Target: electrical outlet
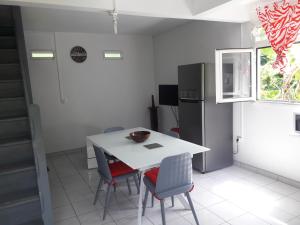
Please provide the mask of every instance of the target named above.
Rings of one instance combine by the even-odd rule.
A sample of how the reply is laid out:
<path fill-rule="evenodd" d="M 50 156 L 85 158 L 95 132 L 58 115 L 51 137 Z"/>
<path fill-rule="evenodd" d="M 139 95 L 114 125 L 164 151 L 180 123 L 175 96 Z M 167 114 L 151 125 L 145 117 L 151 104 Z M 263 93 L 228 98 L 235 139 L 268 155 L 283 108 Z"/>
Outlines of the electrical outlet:
<path fill-rule="evenodd" d="M 236 142 L 239 142 L 242 137 L 240 136 L 236 136 Z"/>

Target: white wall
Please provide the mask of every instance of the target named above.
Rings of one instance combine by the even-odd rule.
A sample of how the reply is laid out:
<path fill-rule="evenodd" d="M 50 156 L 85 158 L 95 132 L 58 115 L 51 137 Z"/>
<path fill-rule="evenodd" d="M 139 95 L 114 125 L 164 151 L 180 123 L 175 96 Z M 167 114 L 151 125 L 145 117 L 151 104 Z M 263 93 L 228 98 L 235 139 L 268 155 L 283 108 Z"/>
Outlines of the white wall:
<path fill-rule="evenodd" d="M 81 147 L 85 145 L 85 136 L 98 133 L 104 128 L 118 125 L 126 127 L 133 127 L 140 126 L 149 127 L 148 107 L 150 103 L 150 99 L 154 89 L 154 81 L 153 42 L 150 36 L 107 35 L 75 33 L 56 33 L 56 60 L 33 60 L 29 57 L 29 67 L 34 103 L 39 104 L 41 109 L 42 123 L 47 152 L 53 152 Z M 50 49 L 55 50 L 55 42 L 54 33 L 31 32 L 27 31 L 25 35 L 28 52 L 37 49 Z M 79 64 L 72 61 L 69 55 L 71 48 L 76 45 L 83 46 L 87 52 L 87 60 L 83 63 Z M 103 50 L 122 50 L 125 59 L 108 61 L 103 59 Z M 59 96 L 58 70 L 62 76 L 63 88 L 67 100 L 66 104 L 61 104 Z M 57 60 L 59 63 L 57 68 Z"/>
<path fill-rule="evenodd" d="M 288 178 L 300 181 L 300 165 L 299 161 L 300 157 L 300 136 L 293 133 L 293 112 L 300 112 L 300 104 L 278 104 L 261 102 L 257 101 L 256 103 L 243 103 L 241 116 L 242 120 L 242 137 L 239 147 L 239 154 L 235 156 L 235 159 L 244 163 L 261 168 Z M 242 45 L 245 47 L 250 47 L 255 45 L 250 34 L 252 28 L 251 24 L 243 24 L 243 41 Z M 240 133 L 240 131 L 235 131 L 236 135 Z"/>
<path fill-rule="evenodd" d="M 154 37 L 155 79 L 155 84 L 156 92 L 159 84 L 177 84 L 178 80 L 177 65 L 188 64 L 202 62 L 214 62 L 214 50 L 218 48 L 229 48 L 240 47 L 241 41 L 241 28 L 240 24 L 197 21 L 179 27 L 170 31 Z M 159 113 L 160 111 L 160 123 L 162 131 L 166 131 L 172 127 L 176 127 L 176 123 L 168 106 L 160 106 Z"/>

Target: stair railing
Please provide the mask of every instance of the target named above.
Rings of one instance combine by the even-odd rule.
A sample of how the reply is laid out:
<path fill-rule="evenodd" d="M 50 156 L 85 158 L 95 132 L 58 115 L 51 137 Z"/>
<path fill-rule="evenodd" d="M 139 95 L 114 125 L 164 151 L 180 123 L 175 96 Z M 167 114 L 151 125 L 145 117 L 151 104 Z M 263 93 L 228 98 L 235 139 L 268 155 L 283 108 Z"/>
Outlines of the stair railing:
<path fill-rule="evenodd" d="M 48 177 L 47 164 L 45 155 L 45 151 L 44 140 L 43 141 L 41 122 L 39 105 L 31 104 L 29 107 L 29 117 L 31 129 L 32 141 L 34 155 L 37 175 L 37 180 L 40 198 L 42 215 L 43 220 L 45 225 L 53 225 L 52 209 L 51 204 L 51 199 L 49 185 Z"/>

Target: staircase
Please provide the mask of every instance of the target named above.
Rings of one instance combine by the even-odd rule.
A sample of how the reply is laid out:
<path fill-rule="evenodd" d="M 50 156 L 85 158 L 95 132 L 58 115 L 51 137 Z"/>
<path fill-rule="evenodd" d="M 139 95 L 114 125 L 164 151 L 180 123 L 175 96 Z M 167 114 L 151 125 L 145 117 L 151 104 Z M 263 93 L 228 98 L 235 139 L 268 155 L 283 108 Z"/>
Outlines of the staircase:
<path fill-rule="evenodd" d="M 25 65 L 20 56 L 22 56 L 20 40 L 24 43 L 23 30 L 20 35 L 17 28 L 18 19 L 20 19 L 20 9 L 15 7 L 5 6 L 0 6 L 0 225 L 35 225 L 52 224 L 50 223 L 44 223 L 43 215 L 44 213 L 40 194 L 44 191 L 39 189 L 39 179 L 37 173 L 35 151 L 33 148 L 33 141 L 31 137 L 32 128 L 30 124 L 29 112 L 30 100 L 28 91 L 30 88 L 26 87 L 24 69 L 27 65 L 27 59 Z"/>

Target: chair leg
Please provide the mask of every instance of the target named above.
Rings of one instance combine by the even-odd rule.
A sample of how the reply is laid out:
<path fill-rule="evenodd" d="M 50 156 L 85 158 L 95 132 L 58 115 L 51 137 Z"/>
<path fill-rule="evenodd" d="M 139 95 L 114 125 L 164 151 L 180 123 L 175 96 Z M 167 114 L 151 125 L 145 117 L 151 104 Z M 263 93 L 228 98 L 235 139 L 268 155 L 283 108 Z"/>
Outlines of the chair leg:
<path fill-rule="evenodd" d="M 154 206 L 154 195 L 152 195 L 151 202 L 152 209 Z"/>
<path fill-rule="evenodd" d="M 174 196 L 172 196 L 171 199 L 172 203 L 172 207 L 176 206 L 175 205 L 174 200 Z"/>
<path fill-rule="evenodd" d="M 196 224 L 199 225 L 199 223 L 196 212 L 195 211 L 193 203 L 190 196 L 189 192 L 187 192 L 186 195 L 190 206 L 195 220 Z"/>
<path fill-rule="evenodd" d="M 146 188 L 144 200 L 143 205 L 142 217 L 143 216 L 145 215 L 146 205 L 147 207 L 147 202 L 148 198 L 149 190 L 150 189 Z"/>
<path fill-rule="evenodd" d="M 110 198 L 111 192 L 111 188 L 112 184 L 108 184 L 106 196 L 105 200 L 104 211 L 103 216 L 103 220 L 105 220 L 105 219 L 109 205 Z"/>
<path fill-rule="evenodd" d="M 137 189 L 137 194 L 139 194 L 139 188 L 138 175 L 134 175 L 134 178 L 133 176 L 135 184 Z"/>
<path fill-rule="evenodd" d="M 160 201 L 161 210 L 162 220 L 162 225 L 166 225 L 165 210 L 164 203 L 164 199 L 163 199 L 161 200 Z"/>
<path fill-rule="evenodd" d="M 99 191 L 100 191 L 102 186 L 103 180 L 101 177 L 96 191 L 96 192 L 93 204 L 95 205 L 98 199 Z"/>
<path fill-rule="evenodd" d="M 132 193 L 130 185 L 129 178 L 126 179 L 126 180 L 128 188 L 129 194 L 130 196 Z"/>
<path fill-rule="evenodd" d="M 118 185 L 114 184 L 113 183 L 114 188 L 114 192 L 116 192 L 116 188 L 118 188 L 116 186 Z"/>

